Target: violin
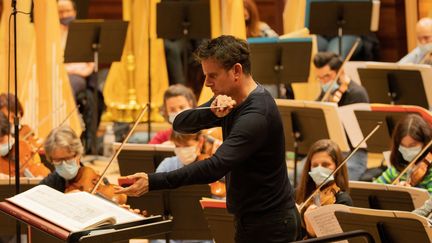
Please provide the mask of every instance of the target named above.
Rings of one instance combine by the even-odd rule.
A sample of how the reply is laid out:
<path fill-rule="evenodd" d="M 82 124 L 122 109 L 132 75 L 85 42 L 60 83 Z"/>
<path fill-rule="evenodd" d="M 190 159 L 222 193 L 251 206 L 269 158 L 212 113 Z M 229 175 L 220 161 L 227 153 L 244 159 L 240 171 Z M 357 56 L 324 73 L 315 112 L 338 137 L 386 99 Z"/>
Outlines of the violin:
<path fill-rule="evenodd" d="M 300 212 L 303 212 L 307 207 L 311 205 L 310 201 L 314 198 L 317 193 L 321 193 L 321 189 L 325 187 L 328 183 L 328 179 L 331 177 L 341 169 L 360 147 L 363 143 L 367 141 L 381 126 L 383 122 L 379 122 L 371 132 L 361 141 L 360 141 L 357 145 L 351 152 L 339 165 L 335 170 L 330 173 L 326 179 L 319 185 L 317 187 L 309 196 L 298 208 Z M 324 194 L 323 199 L 328 199 L 329 201 L 333 200 L 331 198 L 327 198 Z M 326 191 L 328 195 L 329 192 Z M 335 188 L 332 189 L 335 191 Z"/>
<path fill-rule="evenodd" d="M 224 182 L 217 180 L 219 181 L 214 182 L 209 184 L 211 193 L 214 196 L 220 198 L 225 198 L 226 196 L 226 185 Z M 198 156 L 198 160 L 203 160 L 209 158 L 211 155 L 204 153 L 203 153 Z"/>
<path fill-rule="evenodd" d="M 80 167 L 76 176 L 72 181 L 70 181 L 66 188 L 65 193 L 71 192 L 76 190 L 89 192 L 93 189 L 100 178 L 101 178 L 92 168 L 85 166 Z M 96 194 L 97 194 L 116 203 L 121 205 L 126 204 L 127 200 L 127 196 L 124 194 L 114 194 L 114 185 L 109 183 L 105 178 L 102 184 L 99 185 L 96 190 Z"/>
<path fill-rule="evenodd" d="M 428 164 L 427 167 L 432 163 L 432 152 L 429 152 L 423 160 L 421 160 L 419 164 L 413 169 L 411 174 L 408 178 L 407 182 L 411 185 L 417 185 L 423 178 L 427 171 L 424 167 L 422 168 L 423 161 Z M 399 174 L 392 182 L 391 184 L 393 185 L 397 184 L 402 176 L 409 171 L 410 171 L 411 167 L 415 165 L 419 159 L 429 148 L 432 144 L 432 140 L 430 140 L 427 145 L 422 148 L 422 149 L 414 158 Z"/>
<path fill-rule="evenodd" d="M 425 176 L 428 171 L 430 166 L 432 162 L 432 152 L 429 152 L 425 157 L 425 158 L 418 163 L 413 169 L 411 174 L 409 178 L 409 183 L 411 186 L 415 186 L 421 182 Z"/>
<path fill-rule="evenodd" d="M 20 176 L 37 177 L 45 177 L 51 172 L 41 161 L 39 154 L 35 153 L 27 142 L 20 140 L 19 143 L 20 172 Z M 11 176 L 15 176 L 15 144 L 5 157 L 0 157 L 0 172 Z"/>
<path fill-rule="evenodd" d="M 322 101 L 339 102 L 342 97 L 343 93 L 348 89 L 348 86 L 345 82 L 341 84 L 341 87 L 332 94 L 331 95 L 332 90 L 331 88 L 326 91 L 321 100 Z M 360 42 L 360 38 L 357 38 L 346 57 L 343 61 L 336 75 L 335 79 L 331 82 L 330 87 L 333 87 L 334 85 L 339 79 L 342 73 L 342 71 L 344 66 L 352 56 L 354 53 Z"/>

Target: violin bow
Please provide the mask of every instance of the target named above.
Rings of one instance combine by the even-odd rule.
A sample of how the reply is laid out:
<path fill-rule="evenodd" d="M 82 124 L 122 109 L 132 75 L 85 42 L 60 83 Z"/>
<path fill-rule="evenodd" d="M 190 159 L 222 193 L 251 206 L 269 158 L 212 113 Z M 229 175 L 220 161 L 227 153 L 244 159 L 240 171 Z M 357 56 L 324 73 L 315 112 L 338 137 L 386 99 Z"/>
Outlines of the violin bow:
<path fill-rule="evenodd" d="M 361 141 L 358 144 L 354 149 L 332 173 L 319 185 L 303 203 L 299 206 L 299 210 L 300 212 L 303 210 L 304 206 L 308 204 L 310 200 L 314 197 L 317 192 L 319 192 L 322 187 L 327 183 L 329 178 L 334 175 L 337 171 L 339 171 L 342 166 L 346 164 L 346 163 L 354 154 L 359 149 L 361 145 L 365 142 L 381 127 L 382 123 L 383 122 L 378 122 L 375 128 Z"/>
<path fill-rule="evenodd" d="M 404 169 L 404 170 L 400 172 L 398 176 L 393 180 L 391 184 L 394 185 L 399 182 L 399 180 L 402 176 L 404 174 L 412 167 L 415 163 L 424 153 L 432 144 L 432 138 L 427 145 L 423 147 L 423 148 L 415 157 Z"/>
<path fill-rule="evenodd" d="M 109 162 L 100 176 L 99 180 L 97 182 L 93 188 L 90 193 L 93 194 L 95 194 L 98 187 L 102 181 L 109 167 L 115 159 L 117 159 L 118 156 L 122 149 L 124 145 L 129 139 L 133 132 L 136 128 L 138 124 L 141 120 L 148 109 L 149 105 L 150 104 L 145 104 L 147 105 L 143 108 L 138 117 L 135 121 L 134 124 L 128 133 L 126 137 L 123 141 L 119 147 L 116 152 L 110 160 Z"/>
<path fill-rule="evenodd" d="M 342 70 L 344 66 L 350 59 L 354 53 L 354 52 L 357 48 L 360 42 L 360 38 L 357 38 L 355 42 L 351 48 L 348 54 L 338 70 L 335 79 L 331 81 L 330 87 L 326 92 L 323 97 L 322 96 L 321 102 L 326 101 L 328 101 L 331 91 L 332 93 L 332 88 L 339 78 L 342 72 Z"/>

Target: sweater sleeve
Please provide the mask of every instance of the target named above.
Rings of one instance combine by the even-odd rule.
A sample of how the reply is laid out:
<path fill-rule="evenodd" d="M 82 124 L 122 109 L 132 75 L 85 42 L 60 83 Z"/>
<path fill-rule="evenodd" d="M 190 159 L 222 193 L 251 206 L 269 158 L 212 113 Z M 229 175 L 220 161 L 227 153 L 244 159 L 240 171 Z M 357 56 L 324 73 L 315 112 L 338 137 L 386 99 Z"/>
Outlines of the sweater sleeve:
<path fill-rule="evenodd" d="M 176 188 L 180 186 L 195 184 L 204 184 L 213 182 L 221 178 L 233 168 L 246 161 L 262 146 L 267 137 L 267 121 L 265 115 L 254 113 L 250 113 L 242 116 L 236 121 L 229 135 L 222 144 L 213 156 L 205 160 L 195 162 L 178 170 L 166 173 L 161 173 L 149 174 L 149 186 L 150 190 L 167 189 Z"/>
<path fill-rule="evenodd" d="M 429 198 L 423 205 L 423 206 L 419 208 L 414 210 L 413 213 L 426 217 L 432 212 L 432 198 Z"/>
<path fill-rule="evenodd" d="M 222 119 L 218 117 L 209 109 L 198 110 L 194 109 L 190 109 L 184 111 L 177 115 L 174 121 L 173 126 L 174 130 L 178 132 L 185 133 L 195 133 L 201 130 L 219 126 L 221 125 L 221 121 Z M 200 106 L 202 107 L 206 107 L 210 106 L 212 100 Z"/>

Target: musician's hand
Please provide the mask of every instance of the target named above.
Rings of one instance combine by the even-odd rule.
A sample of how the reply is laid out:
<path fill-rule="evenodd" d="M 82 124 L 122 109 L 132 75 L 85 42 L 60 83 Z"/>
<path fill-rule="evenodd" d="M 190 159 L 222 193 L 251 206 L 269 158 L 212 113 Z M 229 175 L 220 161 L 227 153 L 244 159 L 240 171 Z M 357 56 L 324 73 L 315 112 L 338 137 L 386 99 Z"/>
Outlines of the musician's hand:
<path fill-rule="evenodd" d="M 123 204 L 119 205 L 119 206 L 128 210 L 131 212 L 138 214 L 141 214 L 141 210 L 137 209 L 134 209 L 129 206 L 131 205 L 126 204 Z"/>
<path fill-rule="evenodd" d="M 115 193 L 117 194 L 121 194 L 123 193 L 129 196 L 132 196 L 137 197 L 142 195 L 148 192 L 149 186 L 148 179 L 148 175 L 145 173 L 140 172 L 142 173 L 136 173 L 133 175 L 126 176 L 126 178 L 136 181 L 130 186 L 125 188 L 120 187 L 120 186 L 116 187 L 116 189 Z"/>
<path fill-rule="evenodd" d="M 411 184 L 406 181 L 400 181 L 397 185 L 401 186 L 410 187 L 411 187 Z"/>
<path fill-rule="evenodd" d="M 236 105 L 236 101 L 231 98 L 231 97 L 224 95 L 218 95 L 213 101 L 211 105 L 211 107 L 221 107 L 212 109 L 210 110 L 218 117 L 223 117 L 230 113 L 230 112 L 234 107 Z"/>

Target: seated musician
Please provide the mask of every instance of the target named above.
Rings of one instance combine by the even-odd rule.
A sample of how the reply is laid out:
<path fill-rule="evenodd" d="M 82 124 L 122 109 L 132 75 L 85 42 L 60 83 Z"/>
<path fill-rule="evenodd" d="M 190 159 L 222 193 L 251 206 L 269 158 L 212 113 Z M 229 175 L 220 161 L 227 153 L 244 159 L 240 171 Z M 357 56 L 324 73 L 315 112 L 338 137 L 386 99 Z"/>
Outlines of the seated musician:
<path fill-rule="evenodd" d="M 304 203 L 307 199 L 315 190 L 342 162 L 342 155 L 340 149 L 337 144 L 330 140 L 326 139 L 322 139 L 314 143 L 309 150 L 299 186 L 296 190 L 296 200 L 297 204 Z M 342 204 L 352 206 L 352 200 L 348 193 L 349 188 L 347 168 L 345 164 L 341 169 L 328 179 L 326 183 L 311 201 L 304 206 L 301 213 L 303 216 L 305 212 L 314 209 L 321 205 L 334 204 Z M 309 221 L 304 221 L 307 234 L 311 236 L 316 236 L 315 232 L 310 226 Z"/>
<path fill-rule="evenodd" d="M 416 25 L 416 33 L 417 43 L 418 43 L 417 47 L 410 52 L 398 62 L 402 64 L 408 63 L 419 64 L 431 64 L 432 46 L 432 18 L 426 17 L 419 20 Z"/>
<path fill-rule="evenodd" d="M 11 134 L 14 134 L 13 130 L 14 128 L 13 126 L 14 122 L 16 106 L 18 106 L 18 112 L 19 117 L 23 117 L 24 113 L 23 107 L 22 106 L 20 102 L 18 101 L 17 105 L 15 101 L 15 96 L 14 94 L 6 93 L 1 93 L 0 96 L 0 111 L 7 116 L 11 125 Z"/>
<path fill-rule="evenodd" d="M 171 124 L 172 124 L 176 115 L 183 110 L 193 108 L 197 106 L 196 98 L 192 90 L 181 84 L 175 84 L 177 85 L 172 85 L 165 91 L 163 101 L 164 99 L 163 105 L 161 108 L 161 112 L 165 119 Z M 171 126 L 169 129 L 163 130 L 158 132 L 149 142 L 149 144 L 161 144 L 169 141 L 172 131 L 173 131 Z"/>
<path fill-rule="evenodd" d="M 11 150 L 14 143 L 14 138 L 10 135 L 9 130 L 9 123 L 6 116 L 1 112 L 0 113 L 0 157 L 6 157 L 7 155 L 10 151 Z M 0 171 L 0 174 L 4 177 L 9 175 L 6 171 Z M 6 159 L 5 161 L 1 160 L 0 163 L 7 163 Z"/>
<path fill-rule="evenodd" d="M 316 68 L 316 79 L 320 82 L 322 89 L 317 101 L 321 101 L 328 90 L 331 89 L 329 97 L 327 101 L 338 103 L 338 106 L 343 106 L 358 103 L 369 103 L 369 99 L 366 90 L 360 85 L 351 79 L 345 72 L 344 67 L 342 67 L 343 60 L 336 54 L 331 52 L 319 52 L 314 57 L 313 62 Z M 347 163 L 350 180 L 359 180 L 367 168 L 367 153 L 365 149 L 360 149 Z M 340 68 L 341 72 L 339 78 L 331 88 L 332 81 L 336 78 L 336 77 Z"/>
<path fill-rule="evenodd" d="M 392 142 L 390 160 L 391 166 L 378 177 L 374 182 L 386 184 L 390 184 L 399 174 L 420 152 L 423 148 L 432 138 L 432 130 L 431 125 L 426 122 L 423 118 L 416 114 L 412 114 L 405 117 L 397 124 L 392 136 Z M 420 158 L 412 168 L 411 172 L 403 175 L 397 185 L 418 187 L 426 189 L 432 195 L 432 170 L 430 164 L 432 161 L 431 149 L 428 150 Z"/>

